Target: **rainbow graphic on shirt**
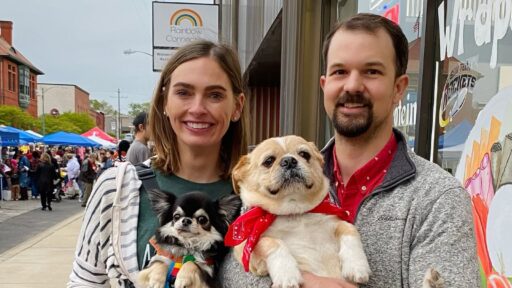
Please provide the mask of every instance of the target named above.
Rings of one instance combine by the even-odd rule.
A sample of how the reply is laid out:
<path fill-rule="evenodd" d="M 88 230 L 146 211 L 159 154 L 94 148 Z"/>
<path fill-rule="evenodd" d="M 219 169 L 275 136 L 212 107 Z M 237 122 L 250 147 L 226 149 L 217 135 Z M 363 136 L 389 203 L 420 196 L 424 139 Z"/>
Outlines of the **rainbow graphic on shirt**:
<path fill-rule="evenodd" d="M 196 27 L 202 27 L 203 23 L 202 19 L 198 13 L 191 9 L 180 9 L 176 11 L 175 11 L 170 18 L 170 25 L 180 26 L 184 23 L 189 23 L 191 26 Z"/>

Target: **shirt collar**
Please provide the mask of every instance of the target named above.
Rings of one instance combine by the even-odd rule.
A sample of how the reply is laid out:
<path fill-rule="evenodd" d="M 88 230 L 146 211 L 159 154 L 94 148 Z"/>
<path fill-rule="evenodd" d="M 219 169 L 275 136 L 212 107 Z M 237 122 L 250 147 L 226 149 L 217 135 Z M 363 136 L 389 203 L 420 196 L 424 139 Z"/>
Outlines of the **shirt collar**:
<path fill-rule="evenodd" d="M 386 170 L 389 166 L 397 149 L 397 141 L 393 132 L 388 141 L 384 147 L 371 159 L 363 166 L 356 171 L 351 177 L 348 181 L 356 181 L 356 183 L 362 183 L 377 176 L 382 172 L 386 173 L 385 168 Z M 339 167 L 336 156 L 336 147 L 333 147 L 333 167 L 336 185 L 343 184 L 349 184 L 347 183 L 343 183 L 343 180 L 341 176 L 341 167 Z"/>

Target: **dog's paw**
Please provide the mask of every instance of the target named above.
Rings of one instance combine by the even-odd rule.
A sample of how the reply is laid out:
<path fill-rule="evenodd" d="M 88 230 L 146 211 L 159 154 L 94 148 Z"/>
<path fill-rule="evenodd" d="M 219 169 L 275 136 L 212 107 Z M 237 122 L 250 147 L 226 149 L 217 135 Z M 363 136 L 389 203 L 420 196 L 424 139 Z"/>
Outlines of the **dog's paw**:
<path fill-rule="evenodd" d="M 203 282 L 200 269 L 197 265 L 192 262 L 186 262 L 180 269 L 176 277 L 174 288 L 203 288 L 208 286 Z"/>
<path fill-rule="evenodd" d="M 269 274 L 266 261 L 262 258 L 255 254 L 251 256 L 250 262 L 249 269 L 251 273 L 257 276 L 266 276 Z"/>
<path fill-rule="evenodd" d="M 347 263 L 342 266 L 342 276 L 344 279 L 354 283 L 364 284 L 368 282 L 371 272 L 369 265 L 365 258 L 360 259 L 350 262 L 352 263 Z"/>
<path fill-rule="evenodd" d="M 423 284 L 423 288 L 443 288 L 444 286 L 444 281 L 438 271 L 433 268 L 429 268 L 426 273 L 424 279 Z"/>
<path fill-rule="evenodd" d="M 164 263 L 156 261 L 151 264 L 151 266 L 143 270 L 139 274 L 139 282 L 146 287 L 157 288 L 164 288 L 166 283 L 168 266 Z"/>
<path fill-rule="evenodd" d="M 344 222 L 343 227 L 347 228 L 347 224 L 350 229 L 354 229 L 353 234 L 343 235 L 341 238 L 339 255 L 342 269 L 342 277 L 347 280 L 354 283 L 364 284 L 368 282 L 371 272 L 362 244 L 360 237 L 355 230 L 355 227 L 349 224 Z"/>
<path fill-rule="evenodd" d="M 273 283 L 272 288 L 299 288 L 303 282 L 303 279 L 301 274 L 299 270 L 293 269 L 291 269 L 286 271 L 282 271 L 277 275 L 271 275 L 271 278 Z"/>

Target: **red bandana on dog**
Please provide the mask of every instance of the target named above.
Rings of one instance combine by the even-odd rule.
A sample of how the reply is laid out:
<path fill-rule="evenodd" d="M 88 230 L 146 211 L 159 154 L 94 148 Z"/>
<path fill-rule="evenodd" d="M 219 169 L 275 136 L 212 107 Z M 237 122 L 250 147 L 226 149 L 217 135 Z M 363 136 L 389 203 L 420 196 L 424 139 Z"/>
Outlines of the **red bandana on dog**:
<path fill-rule="evenodd" d="M 260 237 L 272 223 L 276 218 L 277 216 L 266 211 L 259 207 L 254 207 L 245 213 L 239 216 L 229 227 L 224 241 L 226 246 L 235 246 L 247 240 L 243 250 L 242 261 L 246 272 L 249 272 L 249 264 L 250 256 Z M 346 216 L 344 211 L 329 202 L 329 196 L 327 196 L 318 206 L 306 213 L 319 213 L 323 214 L 334 215 L 342 219 L 342 217 Z"/>

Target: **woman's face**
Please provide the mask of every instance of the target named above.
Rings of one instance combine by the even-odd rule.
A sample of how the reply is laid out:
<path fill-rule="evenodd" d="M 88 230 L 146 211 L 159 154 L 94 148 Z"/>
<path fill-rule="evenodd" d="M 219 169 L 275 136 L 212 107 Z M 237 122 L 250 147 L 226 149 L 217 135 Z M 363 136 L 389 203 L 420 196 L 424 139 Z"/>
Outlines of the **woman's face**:
<path fill-rule="evenodd" d="M 208 57 L 202 57 L 184 63 L 177 67 L 172 74 L 165 110 L 170 120 L 171 125 L 177 136 L 177 140 L 180 150 L 185 147 L 206 149 L 213 148 L 220 148 L 221 139 L 228 130 L 231 120 L 240 118 L 244 98 L 243 94 L 235 98 L 230 81 L 227 75 L 215 60 Z"/>

